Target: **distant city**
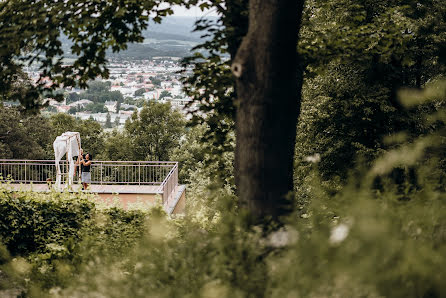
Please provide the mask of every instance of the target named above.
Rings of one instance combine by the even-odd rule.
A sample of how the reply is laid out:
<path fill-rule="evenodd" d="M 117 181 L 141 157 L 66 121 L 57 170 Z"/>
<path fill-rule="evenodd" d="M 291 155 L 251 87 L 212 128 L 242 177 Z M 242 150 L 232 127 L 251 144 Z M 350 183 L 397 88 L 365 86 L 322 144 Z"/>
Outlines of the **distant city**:
<path fill-rule="evenodd" d="M 92 83 L 97 90 L 95 91 L 72 88 L 64 90 L 65 100 L 61 102 L 49 99 L 49 106 L 42 113 L 68 113 L 81 120 L 92 119 L 104 125 L 109 117 L 114 127 L 122 127 L 135 110 L 141 110 L 145 102 L 154 101 L 171 104 L 172 108 L 181 111 L 187 118 L 189 109 L 185 106 L 193 100 L 183 92 L 179 72 L 182 68 L 179 62 L 180 57 L 155 57 L 151 60 L 123 61 L 116 59 L 108 65 L 110 72 L 110 77 L 106 80 L 99 79 Z M 27 71 L 33 82 L 39 79 L 39 71 Z M 190 107 L 196 109 L 196 103 Z"/>
<path fill-rule="evenodd" d="M 182 70 L 180 63 L 181 58 L 191 54 L 190 49 L 201 41 L 200 32 L 192 32 L 196 18 L 188 17 L 169 17 L 161 24 L 151 24 L 143 34 L 146 40 L 141 44 L 133 44 L 125 51 L 118 53 L 108 53 L 110 75 L 108 79 L 98 79 L 90 84 L 90 88 L 86 90 L 73 88 L 62 90 L 65 100 L 61 102 L 49 99 L 49 107 L 44 110 L 43 114 L 60 113 L 68 113 L 79 119 L 93 119 L 103 125 L 106 129 L 111 127 L 116 128 L 122 128 L 133 112 L 141 110 L 146 101 L 170 102 L 172 108 L 183 112 L 188 118 L 188 110 L 185 106 L 193 100 L 182 91 L 181 76 L 178 71 Z M 41 78 L 37 68 L 28 67 L 27 72 L 32 81 L 37 81 Z M 73 60 L 70 50 L 70 41 L 62 39 L 68 64 Z M 196 104 L 190 106 L 191 110 L 196 108 Z"/>

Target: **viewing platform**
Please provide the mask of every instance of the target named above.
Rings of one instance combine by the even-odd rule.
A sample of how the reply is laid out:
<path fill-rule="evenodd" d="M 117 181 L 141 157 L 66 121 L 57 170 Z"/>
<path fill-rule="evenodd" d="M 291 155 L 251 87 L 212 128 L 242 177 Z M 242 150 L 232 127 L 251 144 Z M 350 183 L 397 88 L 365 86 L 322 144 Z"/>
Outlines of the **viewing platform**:
<path fill-rule="evenodd" d="M 86 191 L 94 194 L 105 201 L 117 198 L 124 209 L 129 204 L 139 202 L 154 203 L 159 196 L 168 215 L 184 213 L 186 196 L 185 185 L 178 185 L 178 162 L 152 161 L 92 161 L 91 172 L 92 183 Z M 16 191 L 24 191 L 29 190 L 39 192 L 48 192 L 55 188 L 56 174 L 55 160 L 22 160 L 0 159 L 0 181 L 7 182 L 10 189 Z M 69 186 L 62 184 L 58 191 L 78 192 L 82 187 L 76 176 L 74 185 Z M 62 168 L 68 168 L 68 161 L 60 161 Z M 67 174 L 62 174 L 62 182 L 67 181 Z"/>

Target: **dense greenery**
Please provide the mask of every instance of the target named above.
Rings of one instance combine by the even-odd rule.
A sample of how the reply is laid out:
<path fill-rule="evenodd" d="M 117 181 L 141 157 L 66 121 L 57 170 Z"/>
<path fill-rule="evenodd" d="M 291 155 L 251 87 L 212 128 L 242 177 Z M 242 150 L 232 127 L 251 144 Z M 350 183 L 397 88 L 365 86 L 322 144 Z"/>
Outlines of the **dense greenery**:
<path fill-rule="evenodd" d="M 115 130 L 106 134 L 99 123 L 91 119 L 85 120 L 77 119 L 67 114 L 60 113 L 45 117 L 41 115 L 28 115 L 21 113 L 16 108 L 0 107 L 0 159 L 8 158 L 23 159 L 52 159 L 54 155 L 52 144 L 57 136 L 67 131 L 76 131 L 81 133 L 82 146 L 86 152 L 91 152 L 97 160 L 169 160 L 173 150 L 179 146 L 180 139 L 186 132 L 184 116 L 179 112 L 171 109 L 171 105 L 154 102 L 148 102 L 140 112 L 134 112 L 133 116 L 126 123 L 123 131 Z"/>
<path fill-rule="evenodd" d="M 170 103 L 159 103 L 152 101 L 145 104 L 140 112 L 134 112 L 131 118 L 126 122 L 124 131 L 121 132 L 115 131 L 108 137 L 105 149 L 105 154 L 112 160 L 169 160 L 172 150 L 178 146 L 180 138 L 185 134 L 185 123 L 182 114 L 176 110 L 172 111 Z"/>
<path fill-rule="evenodd" d="M 172 97 L 172 95 L 169 91 L 163 90 L 160 94 L 159 98 L 157 99 L 161 100 L 166 97 Z"/>
<path fill-rule="evenodd" d="M 192 76 L 185 79 L 186 91 L 200 101 L 202 114 L 196 114 L 192 122 L 196 126 L 185 128 L 183 119 L 167 105 L 151 102 L 126 123 L 124 131 L 115 130 L 107 134 L 93 121 L 79 121 L 62 114 L 49 118 L 25 115 L 9 108 L 0 110 L 0 152 L 4 157 L 27 158 L 52 154 L 48 144 L 54 136 L 66 130 L 80 130 L 85 148 L 109 160 L 171 159 L 180 161 L 180 179 L 187 184 L 187 215 L 170 219 L 158 208 L 147 211 L 97 207 L 92 198 L 81 194 L 48 194 L 0 192 L 1 221 L 0 271 L 0 291 L 12 288 L 29 296 L 78 297 L 92 296 L 107 297 L 233 297 L 446 297 L 446 147 L 445 19 L 446 11 L 441 1 L 324 1 L 310 0 L 306 2 L 298 50 L 305 72 L 294 162 L 295 196 L 290 198 L 296 209 L 278 225 L 253 226 L 249 224 L 243 211 L 238 208 L 234 180 L 234 139 L 233 122 L 236 111 L 234 81 L 228 68 L 247 27 L 247 0 L 223 1 L 190 1 L 218 9 L 220 19 L 198 21 L 197 29 L 207 30 L 210 38 L 196 49 L 204 51 L 184 61 L 194 67 Z M 115 35 L 106 35 L 105 39 L 113 45 Z M 33 141 L 26 138 L 27 134 L 35 134 Z M 24 146 L 34 146 L 32 153 Z M 92 85 L 91 94 L 98 94 Z"/>
<path fill-rule="evenodd" d="M 134 96 L 137 97 L 139 97 L 143 95 L 146 91 L 144 88 L 141 88 L 139 89 L 134 92 Z"/>
<path fill-rule="evenodd" d="M 0 158 L 29 159 L 52 159 L 54 155 L 52 144 L 55 138 L 59 135 L 67 131 L 77 131 L 81 133 L 83 147 L 92 152 L 101 152 L 103 145 L 103 130 L 100 124 L 93 120 L 82 120 L 76 119 L 69 115 L 63 114 L 53 114 L 48 118 L 41 115 L 29 115 L 21 113 L 15 108 L 9 108 L 0 106 Z"/>
<path fill-rule="evenodd" d="M 103 103 L 106 101 L 112 101 L 123 102 L 123 98 L 122 94 L 118 91 L 110 91 L 111 85 L 109 81 L 105 82 L 97 81 L 90 82 L 86 91 L 81 93 L 80 96 L 83 99 L 87 99 L 91 100 L 96 103 L 101 102 L 99 103 Z"/>
<path fill-rule="evenodd" d="M 412 144 L 406 144 L 400 137 L 394 138 L 397 147 L 372 162 L 370 169 L 357 168 L 345 187 L 335 195 L 325 191 L 321 184 L 316 170 L 309 175 L 306 186 L 311 189 L 312 200 L 304 209 L 298 210 L 285 220 L 286 225 L 278 230 L 247 226 L 242 213 L 237 212 L 231 189 L 215 187 L 222 182 L 206 180 L 216 168 L 210 168 L 197 164 L 187 166 L 194 175 L 189 177 L 188 213 L 185 218 L 169 219 L 156 208 L 148 212 L 116 209 L 98 209 L 88 196 L 53 193 L 48 194 L 0 192 L 0 206 L 8 217 L 2 219 L 3 241 L 13 254 L 24 247 L 22 254 L 11 257 L 3 248 L 1 270 L 7 273 L 7 284 L 2 289 L 13 288 L 30 296 L 77 297 L 96 295 L 110 297 L 182 296 L 229 297 L 285 297 L 443 297 L 446 292 L 444 283 L 446 259 L 446 223 L 444 173 L 437 161 L 444 153 L 444 144 L 435 141 L 445 136 L 445 126 L 438 126 L 430 134 L 414 139 Z M 433 103 L 446 96 L 446 84 L 434 84 L 423 95 L 410 91 L 402 94 L 402 105 L 414 108 L 421 95 Z M 417 169 L 417 189 L 410 189 L 410 184 L 402 191 L 399 184 L 385 175 L 397 167 L 409 167 L 414 165 Z M 200 139 L 199 129 L 187 137 L 194 145 L 187 147 L 191 153 L 190 160 L 205 159 L 199 153 L 205 148 L 194 140 Z M 427 121 L 434 123 L 445 120 L 444 108 L 440 113 L 432 114 Z M 373 183 L 380 176 L 381 188 L 377 190 Z M 27 245 L 15 245 L 14 240 Z M 319 163 L 313 160 L 314 170 Z"/>
<path fill-rule="evenodd" d="M 439 109 L 438 105 L 425 106 L 421 108 L 405 109 L 397 99 L 397 91 L 402 88 L 419 88 L 427 83 L 444 75 L 446 68 L 442 49 L 446 43 L 446 36 L 441 31 L 445 24 L 441 18 L 446 13 L 443 7 L 436 1 L 428 1 L 421 3 L 410 1 L 404 4 L 394 1 L 375 3 L 360 1 L 347 1 L 341 4 L 335 1 L 324 2 L 316 1 L 308 1 L 299 51 L 306 57 L 307 71 L 303 92 L 303 106 L 298 128 L 296 151 L 296 177 L 299 185 L 304 183 L 308 168 L 304 157 L 315 154 L 321 154 L 319 169 L 324 181 L 333 180 L 342 181 L 359 158 L 368 163 L 376 157 L 392 147 L 385 143 L 385 137 L 402 130 L 411 138 L 428 133 L 432 128 L 422 120 L 428 113 Z M 315 44 L 314 40 L 322 40 Z"/>
<path fill-rule="evenodd" d="M 95 204 L 91 195 L 62 193 L 53 192 L 48 194 L 31 192 L 11 192 L 6 185 L 0 185 L 0 209 L 2 213 L 8 215 L 0 219 L 0 237 L 2 241 L 2 251 L 0 255 L 0 262 L 2 269 L 8 273 L 11 280 L 2 280 L 0 291 L 4 296 L 4 282 L 13 282 L 7 288 L 16 287 L 19 292 L 28 286 L 28 294 L 32 296 L 39 296 L 32 288 L 47 291 L 50 287 L 68 285 L 70 276 L 78 271 L 90 260 L 94 259 L 94 255 L 88 255 L 96 250 L 95 254 L 100 252 L 105 255 L 121 254 L 134 245 L 136 240 L 141 238 L 146 228 L 147 211 L 125 211 L 118 207 L 101 207 L 100 203 Z M 25 280 L 31 280 L 31 284 L 27 284 Z M 87 244 L 90 251 L 84 250 Z"/>
<path fill-rule="evenodd" d="M 2 217 L 1 222 L 2 227 L 1 234 L 2 241 L 9 250 L 12 255 L 27 254 L 45 251 L 48 244 L 59 245 L 63 245 L 71 238 L 76 239 L 80 230 L 91 217 L 94 207 L 94 203 L 90 201 L 84 196 L 80 196 L 74 200 L 69 196 L 55 193 L 48 195 L 40 195 L 37 193 L 16 193 L 8 191 L 4 187 L 1 194 L 2 198 L 0 204 L 2 214 L 8 214 L 8 217 Z"/>
<path fill-rule="evenodd" d="M 84 108 L 80 107 L 73 107 L 69 110 L 74 112 L 71 114 L 73 114 L 77 111 L 89 111 L 95 113 L 108 112 L 103 104 L 107 101 L 116 101 L 120 105 L 124 101 L 124 97 L 120 91 L 111 91 L 111 85 L 110 81 L 91 81 L 88 85 L 88 89 L 82 92 L 78 93 L 74 92 L 70 93 L 64 95 L 66 99 L 67 104 L 78 101 L 78 100 L 85 99 L 92 101 L 92 102 Z"/>
<path fill-rule="evenodd" d="M 14 159 L 44 159 L 46 155 L 51 148 L 51 143 L 52 127 L 48 120 L 41 116 L 29 116 L 21 114 L 15 109 L 6 109 L 0 106 L 0 154 L 1 158 Z"/>

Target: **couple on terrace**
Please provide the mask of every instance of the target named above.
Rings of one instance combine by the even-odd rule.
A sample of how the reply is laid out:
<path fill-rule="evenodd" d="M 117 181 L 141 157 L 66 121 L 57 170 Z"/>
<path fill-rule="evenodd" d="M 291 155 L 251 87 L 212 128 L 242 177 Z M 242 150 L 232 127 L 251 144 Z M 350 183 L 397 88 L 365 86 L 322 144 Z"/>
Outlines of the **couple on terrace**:
<path fill-rule="evenodd" d="M 91 182 L 91 171 L 92 155 L 89 153 L 83 154 L 82 148 L 80 153 L 81 153 L 78 157 L 78 159 L 76 163 L 76 167 L 75 169 L 74 176 L 76 176 L 76 171 L 80 164 L 81 181 L 83 190 L 86 190 L 88 186 Z"/>

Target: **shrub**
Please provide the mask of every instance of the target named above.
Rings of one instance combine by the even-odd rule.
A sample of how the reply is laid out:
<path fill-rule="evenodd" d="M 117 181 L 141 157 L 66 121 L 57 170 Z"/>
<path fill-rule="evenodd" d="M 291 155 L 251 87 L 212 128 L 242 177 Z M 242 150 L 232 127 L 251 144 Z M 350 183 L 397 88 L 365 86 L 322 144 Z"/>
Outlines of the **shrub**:
<path fill-rule="evenodd" d="M 9 190 L 7 186 L 0 184 L 0 211 L 2 215 L 0 219 L 0 230 L 1 244 L 0 265 L 5 262 L 4 269 L 14 281 L 17 288 L 25 288 L 38 294 L 55 286 L 67 286 L 73 275 L 80 270 L 84 263 L 94 259 L 97 255 L 118 257 L 137 242 L 144 233 L 147 211 L 141 210 L 131 210 L 127 211 L 117 207 L 109 207 L 95 203 L 94 196 L 82 193 L 65 193 L 53 192 L 47 193 L 25 192 L 14 192 Z M 9 251 L 14 258 L 10 262 Z"/>
<path fill-rule="evenodd" d="M 40 252 L 45 251 L 50 244 L 61 245 L 70 238 L 79 238 L 79 232 L 86 224 L 94 212 L 94 204 L 84 195 L 75 196 L 64 193 L 52 193 L 48 194 L 31 192 L 14 192 L 10 191 L 6 188 L 0 188 L 0 212 L 3 216 L 0 219 L 0 236 L 2 241 L 13 255 L 19 254 L 24 255 L 35 252 Z"/>

